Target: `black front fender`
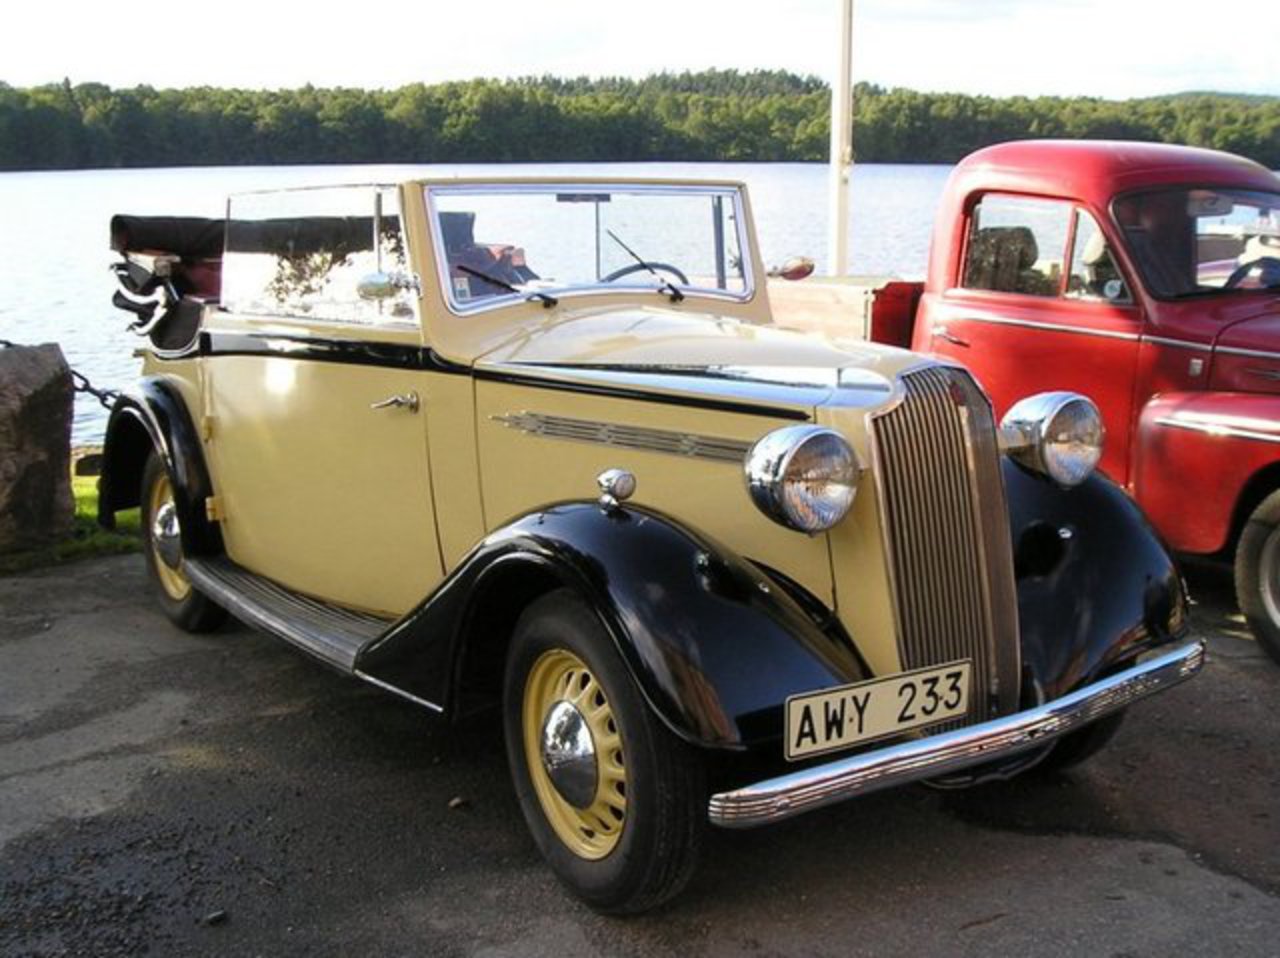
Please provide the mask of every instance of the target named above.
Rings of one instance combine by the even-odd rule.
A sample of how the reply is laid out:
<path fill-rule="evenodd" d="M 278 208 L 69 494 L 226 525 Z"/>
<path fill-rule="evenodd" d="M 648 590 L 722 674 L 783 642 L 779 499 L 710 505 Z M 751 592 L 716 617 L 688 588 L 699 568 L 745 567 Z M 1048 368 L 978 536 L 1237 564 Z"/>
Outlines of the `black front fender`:
<path fill-rule="evenodd" d="M 105 527 L 114 528 L 115 511 L 139 505 L 142 474 L 147 458 L 153 450 L 162 457 L 172 479 L 185 553 L 189 555 L 217 555 L 223 548 L 220 530 L 206 517 L 205 500 L 214 493 L 197 433 L 182 398 L 174 386 L 159 377 L 146 377 L 120 396 L 113 408 L 107 424 L 99 489 L 98 522 Z"/>
<path fill-rule="evenodd" d="M 860 680 L 868 676 L 847 638 L 821 627 L 779 583 L 720 544 L 649 510 L 630 506 L 608 512 L 595 503 L 567 503 L 526 516 L 491 534 L 462 561 L 440 589 L 389 633 L 364 650 L 355 665 L 359 671 L 452 710 L 458 663 L 468 641 L 479 641 L 472 624 L 488 604 L 522 600 L 518 583 L 536 578 L 574 589 L 592 605 L 651 707 L 678 736 L 701 746 L 737 750 L 777 739 L 782 735 L 782 704 L 789 695 Z"/>
<path fill-rule="evenodd" d="M 1171 640 L 1186 603 L 1181 580 L 1171 557 L 1141 511 L 1119 487 L 1097 474 L 1075 488 L 1065 489 L 1006 460 L 1003 468 L 1013 535 L 1024 679 L 1024 707 L 1060 696 L 1131 661 L 1142 652 Z"/>

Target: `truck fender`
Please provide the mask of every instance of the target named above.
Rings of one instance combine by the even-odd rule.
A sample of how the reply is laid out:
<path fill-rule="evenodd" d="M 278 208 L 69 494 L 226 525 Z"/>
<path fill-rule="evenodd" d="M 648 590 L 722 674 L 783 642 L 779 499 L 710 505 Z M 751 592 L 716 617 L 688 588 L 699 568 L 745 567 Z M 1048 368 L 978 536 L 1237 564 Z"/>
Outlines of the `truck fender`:
<path fill-rule="evenodd" d="M 1023 708 L 1059 697 L 1086 683 L 1103 677 L 1147 650 L 1176 639 L 1183 630 L 1186 604 L 1181 579 L 1162 541 L 1133 501 L 1116 484 L 1097 474 L 1068 490 L 1005 459 L 1002 466 L 1009 504 L 1014 553 L 1023 671 Z"/>
<path fill-rule="evenodd" d="M 1163 394 L 1150 401 L 1140 414 L 1135 445 L 1133 487 L 1136 500 L 1176 551 L 1201 554 L 1215 553 L 1229 545 L 1250 510 L 1271 490 L 1280 487 L 1280 395 L 1222 392 L 1179 392 Z"/>
<path fill-rule="evenodd" d="M 98 524 L 114 529 L 116 511 L 139 505 L 143 468 L 152 450 L 160 454 L 172 479 L 184 550 L 186 555 L 215 555 L 222 552 L 223 544 L 219 527 L 206 517 L 205 500 L 214 493 L 196 430 L 178 390 L 161 377 L 146 377 L 122 394 L 113 407 L 106 428 L 102 470 L 99 482 Z"/>
<path fill-rule="evenodd" d="M 790 588 L 720 544 L 656 512 L 632 505 L 608 510 L 593 502 L 572 502 L 552 506 L 517 519 L 486 537 L 421 605 L 357 656 L 356 671 L 455 713 L 466 710 L 468 660 L 487 659 L 490 692 L 501 672 L 507 637 L 520 611 L 536 596 L 559 586 L 576 590 L 594 609 L 650 707 L 678 737 L 707 749 L 742 750 L 782 738 L 782 703 L 791 695 L 866 679 L 867 671 L 843 631 L 823 625 L 789 593 Z"/>

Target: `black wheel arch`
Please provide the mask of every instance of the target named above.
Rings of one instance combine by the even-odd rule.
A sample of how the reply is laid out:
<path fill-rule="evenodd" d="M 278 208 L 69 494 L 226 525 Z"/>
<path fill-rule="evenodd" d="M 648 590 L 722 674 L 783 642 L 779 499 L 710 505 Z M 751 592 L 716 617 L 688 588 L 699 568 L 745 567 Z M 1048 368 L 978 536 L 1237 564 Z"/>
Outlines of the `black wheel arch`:
<path fill-rule="evenodd" d="M 189 555 L 211 555 L 223 551 L 220 529 L 206 516 L 205 501 L 214 492 L 195 426 L 177 387 L 162 377 L 146 377 L 120 396 L 113 408 L 107 424 L 99 489 L 98 521 L 103 527 L 114 528 L 116 511 L 139 505 L 141 482 L 147 458 L 153 450 L 161 457 L 172 479 L 185 553 Z"/>
<path fill-rule="evenodd" d="M 1181 576 L 1162 539 L 1130 497 L 1109 479 L 1096 474 L 1077 486 L 1066 490 L 1044 477 L 1030 472 L 1005 458 L 1003 470 L 1011 520 L 1023 669 L 1023 706 L 1059 697 L 1114 670 L 1119 663 L 1130 663 L 1145 651 L 1180 638 L 1187 605 Z"/>
<path fill-rule="evenodd" d="M 606 511 L 594 502 L 557 504 L 516 520 L 490 535 L 460 563 L 434 595 L 361 653 L 356 669 L 443 707 L 455 716 L 495 702 L 508 640 L 522 609 L 551 589 L 569 588 L 582 597 L 597 615 L 649 705 L 671 731 L 687 742 L 711 749 L 739 751 L 776 741 L 782 734 L 782 703 L 789 695 L 862 680 L 869 676 L 847 636 L 825 628 L 791 596 L 792 591 L 728 548 L 659 513 L 638 506 Z"/>

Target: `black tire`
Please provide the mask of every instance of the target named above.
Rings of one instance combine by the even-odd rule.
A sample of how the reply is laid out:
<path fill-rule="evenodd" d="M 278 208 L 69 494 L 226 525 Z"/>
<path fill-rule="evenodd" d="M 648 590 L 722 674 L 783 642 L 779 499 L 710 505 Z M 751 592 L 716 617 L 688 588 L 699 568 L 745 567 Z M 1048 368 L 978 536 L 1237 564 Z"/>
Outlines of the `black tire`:
<path fill-rule="evenodd" d="M 1055 743 L 1046 757 L 1035 766 L 1033 771 L 1042 774 L 1052 774 L 1069 770 L 1083 764 L 1109 744 L 1122 724 L 1125 714 L 1123 710 L 1097 720 L 1078 730 L 1064 736 Z"/>
<path fill-rule="evenodd" d="M 154 527 L 157 497 L 164 498 L 164 489 L 172 490 L 173 482 L 160 456 L 152 451 L 144 468 L 140 498 L 143 550 L 153 593 L 166 616 L 175 624 L 187 632 L 202 633 L 213 631 L 223 624 L 227 617 L 227 611 L 190 586 L 180 567 L 173 569 L 166 564 L 158 549 Z"/>
<path fill-rule="evenodd" d="M 536 843 L 557 877 L 575 894 L 598 912 L 633 915 L 653 908 L 681 891 L 695 870 L 705 825 L 705 769 L 692 749 L 664 727 L 645 702 L 606 631 L 586 603 L 566 589 L 540 597 L 523 612 L 515 628 L 505 670 L 503 711 L 507 751 L 518 801 Z M 577 688 L 587 689 L 613 723 L 608 725 L 621 749 L 615 767 L 625 775 L 624 808 L 616 832 L 607 826 L 597 832 L 582 825 L 588 812 L 579 811 L 559 794 L 540 760 L 531 771 L 529 751 L 542 752 L 526 738 L 526 731 L 540 741 L 542 720 L 526 723 L 525 714 L 538 715 L 556 704 L 538 690 L 561 687 L 543 683 L 546 673 L 573 659 L 579 660 L 598 690 L 570 670 L 564 680 L 571 695 Z M 606 736 L 596 731 L 591 740 L 598 755 L 594 783 L 595 800 L 612 801 L 604 763 L 614 754 Z M 552 823 L 552 818 L 579 843 L 596 842 L 587 849 L 571 845 Z M 566 701 L 565 696 L 552 691 L 552 699 Z"/>
<path fill-rule="evenodd" d="M 1273 661 L 1280 665 L 1280 490 L 1268 495 L 1251 514 L 1242 531 L 1235 553 L 1234 574 L 1237 602 L 1260 646 Z"/>

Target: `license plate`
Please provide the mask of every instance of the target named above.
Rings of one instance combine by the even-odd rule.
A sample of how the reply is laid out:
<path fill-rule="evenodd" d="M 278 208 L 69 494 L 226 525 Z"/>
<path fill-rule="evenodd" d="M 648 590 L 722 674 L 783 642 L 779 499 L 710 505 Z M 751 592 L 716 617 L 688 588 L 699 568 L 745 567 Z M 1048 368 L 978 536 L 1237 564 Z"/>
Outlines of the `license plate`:
<path fill-rule="evenodd" d="M 965 660 L 934 668 L 923 669 L 818 692 L 790 697 L 786 703 L 786 759 L 796 760 L 916 729 L 965 715 L 969 707 L 971 680 L 971 660 Z"/>

